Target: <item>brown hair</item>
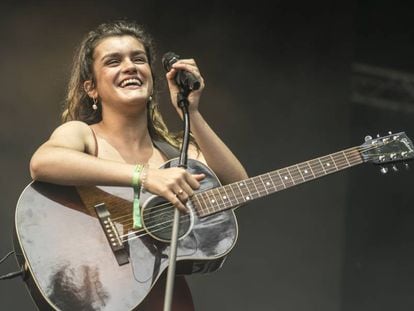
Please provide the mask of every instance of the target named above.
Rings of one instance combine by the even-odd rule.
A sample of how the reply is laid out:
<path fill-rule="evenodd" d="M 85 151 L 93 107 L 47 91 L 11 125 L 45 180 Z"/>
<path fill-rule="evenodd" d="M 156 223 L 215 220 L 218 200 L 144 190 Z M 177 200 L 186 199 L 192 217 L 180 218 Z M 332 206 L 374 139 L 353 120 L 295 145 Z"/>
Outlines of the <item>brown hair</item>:
<path fill-rule="evenodd" d="M 148 123 L 148 129 L 153 139 L 162 139 L 177 147 L 180 143 L 175 134 L 171 134 L 163 120 L 157 103 L 156 80 L 154 76 L 154 67 L 155 53 L 154 42 L 150 35 L 145 32 L 144 28 L 134 22 L 122 20 L 100 24 L 96 29 L 89 32 L 82 41 L 74 57 L 71 74 L 68 86 L 65 107 L 61 118 L 63 122 L 74 120 L 79 120 L 89 124 L 93 124 L 101 121 L 102 117 L 101 103 L 97 102 L 98 110 L 92 109 L 93 101 L 87 94 L 84 89 L 84 82 L 90 80 L 95 83 L 93 71 L 93 53 L 95 48 L 103 39 L 114 36 L 119 36 L 128 35 L 134 37 L 142 43 L 145 49 L 153 78 L 154 83 L 153 87 L 154 91 L 152 96 L 152 100 L 148 103 L 147 111 Z"/>

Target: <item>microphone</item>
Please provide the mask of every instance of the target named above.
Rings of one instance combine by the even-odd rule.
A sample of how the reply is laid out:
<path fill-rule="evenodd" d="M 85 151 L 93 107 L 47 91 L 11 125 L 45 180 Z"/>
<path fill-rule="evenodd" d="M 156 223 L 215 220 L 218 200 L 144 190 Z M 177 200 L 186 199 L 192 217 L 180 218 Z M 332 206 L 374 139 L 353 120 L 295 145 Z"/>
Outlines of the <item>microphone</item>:
<path fill-rule="evenodd" d="M 175 77 L 175 81 L 178 86 L 185 90 L 190 91 L 196 90 L 200 88 L 200 81 L 191 73 L 187 71 L 183 70 L 178 70 L 178 71 Z M 162 63 L 164 67 L 164 68 L 167 72 L 171 70 L 172 65 L 180 59 L 179 55 L 178 55 L 173 52 L 168 52 L 163 55 L 162 59 Z"/>

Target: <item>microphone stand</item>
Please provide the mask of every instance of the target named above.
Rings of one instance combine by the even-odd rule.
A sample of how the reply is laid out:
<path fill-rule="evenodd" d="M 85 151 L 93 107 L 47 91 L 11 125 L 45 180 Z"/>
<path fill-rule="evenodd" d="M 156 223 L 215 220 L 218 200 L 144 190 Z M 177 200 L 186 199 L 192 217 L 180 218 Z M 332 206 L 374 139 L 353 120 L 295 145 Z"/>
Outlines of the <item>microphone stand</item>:
<path fill-rule="evenodd" d="M 178 236 L 180 221 L 180 211 L 176 208 L 174 208 L 174 215 L 172 233 L 171 237 L 170 250 L 168 270 L 167 277 L 165 294 L 164 303 L 164 311 L 170 311 L 171 309 L 172 300 L 175 276 L 176 256 L 178 240 Z M 179 160 L 179 165 L 177 166 L 187 169 L 188 156 L 187 158 L 190 133 L 190 122 L 188 110 L 189 103 L 188 100 L 188 95 L 190 92 L 190 90 L 185 88 L 180 88 L 180 91 L 177 96 L 177 105 L 181 108 L 183 115 L 183 121 L 184 129 L 183 138 Z"/>

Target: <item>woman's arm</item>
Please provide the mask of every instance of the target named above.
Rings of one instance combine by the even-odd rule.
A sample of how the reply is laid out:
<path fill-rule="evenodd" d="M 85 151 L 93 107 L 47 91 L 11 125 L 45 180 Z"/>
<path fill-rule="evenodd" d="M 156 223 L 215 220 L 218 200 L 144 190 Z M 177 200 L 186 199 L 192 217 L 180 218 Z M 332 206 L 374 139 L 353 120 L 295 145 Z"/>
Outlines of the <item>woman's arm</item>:
<path fill-rule="evenodd" d="M 197 142 L 208 166 L 215 172 L 222 183 L 226 184 L 241 180 L 248 178 L 248 176 L 244 168 L 238 159 L 212 129 L 205 120 L 199 111 L 195 111 L 190 114 L 191 127 L 191 131 Z"/>
<path fill-rule="evenodd" d="M 39 147 L 32 157 L 30 163 L 30 170 L 32 179 L 65 185 L 100 185 L 129 186 L 131 183 L 134 167 L 133 165 L 100 159 L 88 154 L 93 152 L 94 146 L 94 139 L 91 130 L 87 124 L 77 121 L 71 121 L 59 126 L 52 134 L 49 140 Z"/>
<path fill-rule="evenodd" d="M 204 119 L 200 113 L 198 108 L 201 95 L 205 85 L 204 80 L 201 75 L 194 59 L 184 59 L 176 62 L 172 65 L 172 69 L 166 74 L 172 102 L 181 118 L 183 113 L 177 104 L 177 95 L 180 90 L 176 84 L 174 78 L 179 70 L 185 70 L 190 72 L 196 76 L 200 82 L 200 89 L 190 92 L 188 97 L 189 105 L 189 110 L 191 126 L 191 130 L 199 146 L 202 153 L 201 157 L 204 157 L 207 164 L 217 175 L 223 184 L 234 182 L 239 180 L 246 179 L 248 176 L 243 166 L 231 151 L 211 128 Z M 189 153 L 194 155 L 194 152 Z"/>
<path fill-rule="evenodd" d="M 30 164 L 31 177 L 36 180 L 65 185 L 97 185 L 120 186 L 131 186 L 135 165 L 101 159 L 90 155 L 94 150 L 94 139 L 90 127 L 81 121 L 71 121 L 62 125 L 55 130 L 48 141 L 38 148 L 32 157 Z M 145 184 L 146 189 L 155 194 L 162 196 L 171 202 L 178 208 L 185 211 L 186 209 L 183 203 L 192 195 L 194 190 L 200 187 L 199 180 L 205 178 L 204 174 L 190 174 L 182 168 L 175 168 L 161 169 L 147 168 L 147 178 Z M 175 194 L 185 191 L 179 197 Z"/>

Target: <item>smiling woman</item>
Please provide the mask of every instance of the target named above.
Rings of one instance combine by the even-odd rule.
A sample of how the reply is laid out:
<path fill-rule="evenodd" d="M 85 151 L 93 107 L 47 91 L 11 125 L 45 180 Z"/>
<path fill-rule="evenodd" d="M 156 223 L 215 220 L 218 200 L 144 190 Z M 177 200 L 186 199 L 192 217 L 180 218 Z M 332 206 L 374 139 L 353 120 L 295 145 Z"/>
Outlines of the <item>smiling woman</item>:
<path fill-rule="evenodd" d="M 143 45 L 133 37 L 127 36 L 111 37 L 100 42 L 95 48 L 93 70 L 95 74 L 94 81 L 88 80 L 84 82 L 84 87 L 89 97 L 98 102 L 101 102 L 102 111 L 102 115 L 106 114 L 106 109 L 110 109 L 112 104 L 121 105 L 125 105 L 126 109 L 122 112 L 129 114 L 136 114 L 141 110 L 145 110 L 148 100 L 153 92 L 153 84 L 151 70 Z"/>
<path fill-rule="evenodd" d="M 144 231 L 139 218 L 143 216 L 139 201 L 140 195 L 147 193 L 161 197 L 184 214 L 192 214 L 189 202 L 206 177 L 206 170 L 190 170 L 163 164 L 179 146 L 180 142 L 176 135 L 169 132 L 159 112 L 153 67 L 154 55 L 151 38 L 134 22 L 116 21 L 100 25 L 88 34 L 82 42 L 75 58 L 67 96 L 66 107 L 62 115 L 63 124 L 56 129 L 45 143 L 39 147 L 32 157 L 30 167 L 33 179 L 44 183 L 35 183 L 33 187 L 55 184 L 52 188 L 77 199 L 80 204 L 75 209 L 90 217 L 65 222 L 72 223 L 71 235 L 59 249 L 45 251 L 49 257 L 41 260 L 42 268 L 48 260 L 55 269 L 47 277 L 41 278 L 36 261 L 27 256 L 24 259 L 38 288 L 40 303 L 63 310 L 83 308 L 94 310 L 161 310 L 163 305 L 164 282 L 156 282 L 163 279 L 163 253 L 169 245 L 155 241 L 149 242 L 146 237 L 131 242 L 121 238 Z M 198 108 L 200 97 L 204 88 L 204 81 L 194 59 L 182 59 L 174 63 L 166 75 L 172 103 L 180 117 L 181 111 L 177 104 L 178 87 L 173 79 L 179 70 L 188 71 L 201 82 L 200 89 L 190 92 L 188 97 L 193 139 L 188 156 L 203 165 L 209 165 L 208 174 L 215 174 L 224 184 L 247 178 L 244 168 L 233 154 L 209 126 L 200 113 Z M 173 310 L 194 310 L 190 291 L 183 276 L 177 276 L 173 299 Z M 118 206 L 103 207 L 102 203 L 114 205 L 114 201 L 104 199 L 116 192 L 119 196 L 119 190 L 110 191 L 105 186 L 119 186 L 134 192 L 131 198 L 117 197 Z M 51 200 L 63 205 L 65 218 L 69 216 L 74 207 L 56 193 Z M 80 257 L 75 260 L 76 254 L 68 253 L 69 244 L 84 241 L 84 247 L 76 246 Z M 144 256 L 150 256 L 150 268 L 142 270 Z M 84 228 L 88 233 L 75 239 L 72 234 L 81 232 Z M 125 290 L 119 289 L 115 280 L 123 280 Z M 190 248 L 193 252 L 196 239 L 192 237 Z M 55 208 L 44 214 L 51 215 L 59 210 Z M 19 230 L 19 239 L 23 240 L 23 230 Z M 119 215 L 126 205 L 127 214 Z M 85 291 L 92 291 L 94 295 L 85 295 Z M 196 268 L 185 269 L 187 274 Z M 96 239 L 91 233 L 96 229 Z M 60 255 L 53 258 L 53 252 Z M 110 218 L 118 214 L 119 218 Z"/>

